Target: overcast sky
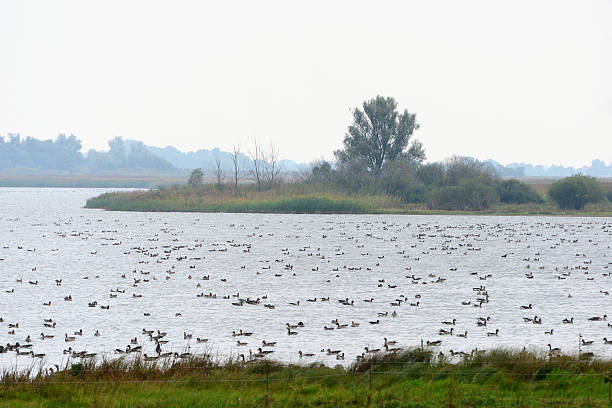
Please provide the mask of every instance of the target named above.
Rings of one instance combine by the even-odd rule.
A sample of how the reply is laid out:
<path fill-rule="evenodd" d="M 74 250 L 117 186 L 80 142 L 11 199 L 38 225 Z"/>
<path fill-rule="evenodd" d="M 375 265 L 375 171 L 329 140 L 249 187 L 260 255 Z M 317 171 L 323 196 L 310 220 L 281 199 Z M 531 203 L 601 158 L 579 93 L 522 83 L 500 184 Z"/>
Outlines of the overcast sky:
<path fill-rule="evenodd" d="M 582 165 L 597 157 L 612 163 L 612 1 L 488 1 L 237 1 L 52 1 L 2 0 L 0 4 L 0 136 L 12 132 L 39 138 L 55 138 L 58 133 L 76 134 L 87 148 L 107 149 L 106 141 L 116 135 L 158 146 L 174 145 L 183 150 L 218 147 L 228 149 L 233 143 L 275 142 L 284 157 L 300 161 L 333 157 L 351 120 L 350 110 L 378 94 L 395 97 L 400 107 L 415 113 L 422 127 L 414 135 L 424 143 L 429 160 L 440 160 L 455 154 L 495 159 L 503 163 L 521 161 L 543 164 Z"/>

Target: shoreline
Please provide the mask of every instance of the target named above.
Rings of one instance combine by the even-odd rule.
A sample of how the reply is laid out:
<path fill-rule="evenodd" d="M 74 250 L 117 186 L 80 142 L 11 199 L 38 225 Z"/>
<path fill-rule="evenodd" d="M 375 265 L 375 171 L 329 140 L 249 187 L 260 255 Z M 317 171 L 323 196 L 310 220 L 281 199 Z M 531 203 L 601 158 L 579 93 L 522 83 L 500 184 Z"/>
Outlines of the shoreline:
<path fill-rule="evenodd" d="M 149 191 L 107 193 L 88 199 L 84 207 L 88 209 L 100 209 L 108 211 L 155 212 L 227 213 L 232 214 L 246 213 L 259 214 L 313 214 L 336 215 L 348 214 L 361 215 L 446 215 L 473 216 L 534 216 L 557 217 L 612 217 L 612 209 L 609 205 L 591 206 L 584 210 L 571 211 L 558 209 L 548 204 L 540 205 L 525 204 L 509 205 L 498 205 L 482 211 L 461 210 L 426 209 L 421 205 L 398 204 L 397 200 L 381 196 L 353 196 L 322 194 L 298 194 L 275 196 L 268 198 L 261 198 L 255 195 L 244 197 L 225 196 L 219 197 L 198 196 L 194 197 L 165 197 L 163 190 L 147 190 Z"/>

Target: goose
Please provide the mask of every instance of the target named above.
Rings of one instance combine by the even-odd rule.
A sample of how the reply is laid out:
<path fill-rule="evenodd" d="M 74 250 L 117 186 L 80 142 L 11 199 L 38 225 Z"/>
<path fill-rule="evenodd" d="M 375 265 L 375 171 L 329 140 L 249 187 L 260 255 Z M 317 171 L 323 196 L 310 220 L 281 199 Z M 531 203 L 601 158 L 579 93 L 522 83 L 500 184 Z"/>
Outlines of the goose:
<path fill-rule="evenodd" d="M 343 353 L 336 354 L 336 360 L 344 360 L 344 353 L 342 352 Z"/>
<path fill-rule="evenodd" d="M 249 343 L 245 342 L 242 342 L 239 340 L 237 340 L 237 346 L 245 346 Z"/>
<path fill-rule="evenodd" d="M 525 310 L 528 309 L 532 309 L 533 304 L 532 306 L 531 302 L 528 306 L 521 305 L 520 308 Z"/>
<path fill-rule="evenodd" d="M 301 350 L 297 353 L 299 354 L 299 358 L 308 357 L 313 357 L 314 355 L 314 353 L 303 353 Z"/>
<path fill-rule="evenodd" d="M 241 328 L 240 330 L 240 334 L 244 336 L 250 336 L 254 333 L 252 332 L 243 332 Z"/>
<path fill-rule="evenodd" d="M 262 342 L 262 347 L 273 347 L 278 343 L 276 342 L 266 342 L 264 339 Z"/>
<path fill-rule="evenodd" d="M 126 353 L 140 352 L 142 350 L 142 346 L 131 347 L 131 345 L 128 345 L 126 349 Z"/>
<path fill-rule="evenodd" d="M 567 324 L 573 324 L 574 319 L 572 316 L 571 319 L 564 318 L 562 322 L 562 323 Z"/>
<path fill-rule="evenodd" d="M 553 335 L 553 329 L 549 330 L 551 331 L 545 331 L 544 333 L 548 335 Z"/>
<path fill-rule="evenodd" d="M 369 321 L 370 324 L 378 324 L 381 322 L 378 320 L 374 321 Z"/>
<path fill-rule="evenodd" d="M 549 353 L 558 353 L 562 350 L 560 348 L 556 347 L 557 348 L 552 348 L 551 344 L 547 344 L 547 345 L 549 348 Z"/>
<path fill-rule="evenodd" d="M 262 350 L 261 346 L 259 349 L 258 347 L 258 352 L 265 355 L 270 354 L 274 352 L 274 350 Z"/>
<path fill-rule="evenodd" d="M 589 321 L 601 321 L 606 320 L 607 316 L 605 313 L 603 316 L 597 316 L 588 318 Z"/>
<path fill-rule="evenodd" d="M 595 342 L 592 340 L 588 340 L 582 339 L 581 344 L 581 345 L 586 346 L 591 345 Z"/>
<path fill-rule="evenodd" d="M 49 339 L 53 338 L 55 336 L 53 335 L 46 335 L 43 333 L 41 333 L 41 338 L 42 340 Z"/>
<path fill-rule="evenodd" d="M 289 305 L 295 306 L 299 306 L 300 302 L 299 300 L 296 302 L 289 302 Z"/>
<path fill-rule="evenodd" d="M 72 342 L 76 340 L 76 337 L 66 335 L 68 334 L 66 332 L 65 334 L 65 342 Z"/>
<path fill-rule="evenodd" d="M 612 340 L 608 340 L 605 336 L 603 339 L 604 344 L 612 345 Z"/>
<path fill-rule="evenodd" d="M 463 333 L 459 333 L 458 332 L 457 337 L 467 338 L 468 333 L 467 330 L 462 334 Z"/>
<path fill-rule="evenodd" d="M 192 339 L 192 334 L 187 334 L 185 331 L 184 333 L 184 340 Z"/>
<path fill-rule="evenodd" d="M 296 335 L 299 334 L 295 331 L 290 331 L 292 330 L 288 328 L 287 330 L 287 334 L 290 335 Z"/>
<path fill-rule="evenodd" d="M 415 302 L 417 303 L 410 303 L 410 306 L 417 307 L 421 306 L 420 305 L 420 301 Z"/>
<path fill-rule="evenodd" d="M 56 326 L 56 322 L 52 322 L 54 323 L 44 323 L 44 327 L 53 328 L 57 327 Z"/>
<path fill-rule="evenodd" d="M 452 335 L 454 330 L 452 327 L 450 330 L 440 329 L 438 333 L 440 335 Z"/>
<path fill-rule="evenodd" d="M 201 338 L 197 337 L 196 340 L 197 343 L 204 343 L 208 342 L 208 339 L 206 338 Z"/>
<path fill-rule="evenodd" d="M 389 341 L 385 336 L 384 338 L 384 344 L 387 345 L 396 345 L 397 343 L 397 341 Z"/>
<path fill-rule="evenodd" d="M 147 356 L 146 352 L 145 354 L 143 354 L 144 361 L 153 361 L 158 359 L 160 357 L 156 356 Z"/>
<path fill-rule="evenodd" d="M 359 323 L 353 322 L 355 321 L 351 321 L 351 327 L 359 327 Z"/>
<path fill-rule="evenodd" d="M 495 332 L 487 332 L 487 336 L 498 336 L 499 334 L 499 329 L 496 329 Z"/>
<path fill-rule="evenodd" d="M 454 325 L 456 324 L 456 320 L 457 319 L 453 318 L 452 321 L 442 321 L 442 324 L 447 325 Z"/>
<path fill-rule="evenodd" d="M 385 343 L 384 347 L 386 351 L 386 352 L 391 353 L 395 353 L 401 350 L 401 348 L 391 348 L 387 345 Z"/>
<path fill-rule="evenodd" d="M 83 332 L 81 328 L 79 331 L 75 331 L 74 334 L 74 335 L 78 335 L 82 336 L 83 334 Z"/>
<path fill-rule="evenodd" d="M 426 341 L 427 346 L 438 346 L 442 344 L 442 340 L 438 340 L 434 341 Z"/>

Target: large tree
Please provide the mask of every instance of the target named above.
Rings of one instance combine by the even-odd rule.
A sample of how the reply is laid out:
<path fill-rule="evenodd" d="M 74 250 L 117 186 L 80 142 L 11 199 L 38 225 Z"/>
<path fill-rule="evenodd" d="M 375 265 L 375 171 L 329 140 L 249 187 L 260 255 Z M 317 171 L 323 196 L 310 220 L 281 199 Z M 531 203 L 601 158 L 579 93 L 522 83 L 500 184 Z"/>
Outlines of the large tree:
<path fill-rule="evenodd" d="M 376 98 L 363 102 L 362 109 L 357 108 L 352 111 L 353 117 L 353 123 L 349 126 L 343 142 L 344 148 L 335 152 L 335 156 L 339 162 L 348 162 L 355 159 L 363 159 L 367 164 L 368 170 L 377 178 L 381 173 L 384 163 L 402 157 L 410 161 L 421 162 L 426 158 L 421 142 L 415 140 L 410 144 L 412 134 L 420 127 L 416 120 L 416 115 L 405 110 L 400 114 L 397 109 L 397 103 L 394 98 L 390 97 L 377 96 Z"/>

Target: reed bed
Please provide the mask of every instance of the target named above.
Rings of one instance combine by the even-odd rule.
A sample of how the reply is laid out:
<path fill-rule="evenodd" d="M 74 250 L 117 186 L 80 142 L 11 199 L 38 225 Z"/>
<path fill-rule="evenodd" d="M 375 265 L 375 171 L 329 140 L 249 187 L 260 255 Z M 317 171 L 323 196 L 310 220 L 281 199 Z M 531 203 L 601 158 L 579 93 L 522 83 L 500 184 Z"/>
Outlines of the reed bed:
<path fill-rule="evenodd" d="M 334 190 L 327 186 L 295 182 L 282 184 L 268 190 L 257 191 L 254 185 L 244 185 L 237 191 L 229 189 L 219 190 L 213 185 L 206 185 L 200 188 L 190 188 L 178 185 L 140 191 L 107 193 L 89 199 L 86 204 L 86 208 L 95 208 L 113 211 L 178 212 L 273 213 L 324 214 L 418 214 L 429 215 L 433 214 L 450 215 L 539 215 L 562 216 L 612 216 L 612 203 L 604 202 L 588 205 L 584 210 L 578 211 L 561 210 L 551 203 L 505 204 L 497 204 L 481 211 L 449 211 L 428 209 L 425 204 L 406 203 L 397 197 L 374 193 L 350 194 Z"/>

